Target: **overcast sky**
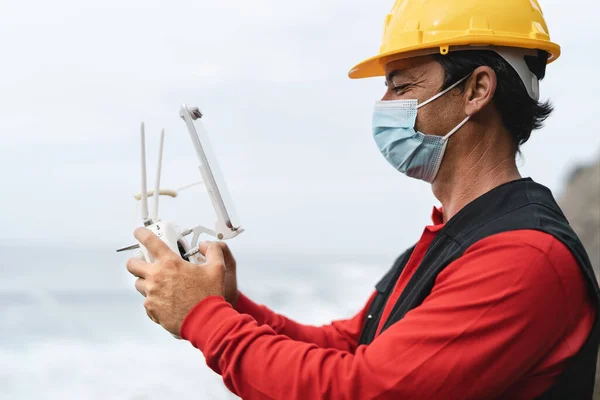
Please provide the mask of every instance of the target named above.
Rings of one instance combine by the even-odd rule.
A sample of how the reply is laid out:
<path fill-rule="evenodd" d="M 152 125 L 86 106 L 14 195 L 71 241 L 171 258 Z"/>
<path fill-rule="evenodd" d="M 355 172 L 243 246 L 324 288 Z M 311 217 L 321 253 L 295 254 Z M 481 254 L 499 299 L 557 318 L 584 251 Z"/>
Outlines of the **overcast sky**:
<path fill-rule="evenodd" d="M 377 53 L 385 15 L 392 6 L 393 0 L 272 0 L 116 1 L 1 1 L 0 28 L 2 59 L 0 70 L 0 167 L 2 194 L 0 202 L 1 241 L 101 246 L 110 249 L 130 244 L 135 205 L 131 195 L 139 190 L 139 122 L 146 121 L 151 182 L 160 128 L 167 128 L 162 186 L 175 189 L 200 178 L 183 122 L 178 117 L 180 102 L 200 106 L 213 144 L 246 232 L 231 243 L 239 251 L 270 252 L 312 251 L 397 254 L 418 238 L 436 202 L 427 184 L 409 179 L 394 171 L 380 155 L 372 139 L 370 125 L 373 102 L 383 94 L 383 79 L 349 80 L 346 73 L 357 62 Z M 593 46 L 600 41 L 597 25 L 600 3 L 592 0 L 570 0 L 567 8 L 563 0 L 541 0 L 553 39 L 563 46 L 563 56 L 550 66 L 542 87 L 542 97 L 552 99 L 557 109 L 544 130 L 535 133 L 523 150 L 522 173 L 546 185 L 558 194 L 565 177 L 574 164 L 599 157 L 600 145 L 598 126 L 599 58 Z M 213 223 L 212 208 L 201 187 L 182 193 L 181 198 L 163 200 L 161 216 L 187 226 Z"/>

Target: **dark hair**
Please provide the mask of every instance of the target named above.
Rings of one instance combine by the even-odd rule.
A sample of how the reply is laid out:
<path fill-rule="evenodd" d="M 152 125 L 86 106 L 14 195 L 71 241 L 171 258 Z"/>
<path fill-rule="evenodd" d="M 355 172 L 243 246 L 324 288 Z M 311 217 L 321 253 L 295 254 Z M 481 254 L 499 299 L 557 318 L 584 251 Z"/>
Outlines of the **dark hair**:
<path fill-rule="evenodd" d="M 452 52 L 446 55 L 436 54 L 434 57 L 444 69 L 445 77 L 442 90 L 473 72 L 477 68 L 481 66 L 487 66 L 493 69 L 497 76 L 497 86 L 493 101 L 501 117 L 505 127 L 512 135 L 518 148 L 528 140 L 533 130 L 540 129 L 545 121 L 553 111 L 553 107 L 549 101 L 542 103 L 534 100 L 529 96 L 523 83 L 516 71 L 496 52 L 487 50 L 468 50 Z M 529 56 L 525 59 L 530 69 L 541 81 L 545 74 L 546 62 L 548 56 L 546 52 L 540 51 L 538 57 Z M 464 90 L 466 81 L 457 86 Z"/>

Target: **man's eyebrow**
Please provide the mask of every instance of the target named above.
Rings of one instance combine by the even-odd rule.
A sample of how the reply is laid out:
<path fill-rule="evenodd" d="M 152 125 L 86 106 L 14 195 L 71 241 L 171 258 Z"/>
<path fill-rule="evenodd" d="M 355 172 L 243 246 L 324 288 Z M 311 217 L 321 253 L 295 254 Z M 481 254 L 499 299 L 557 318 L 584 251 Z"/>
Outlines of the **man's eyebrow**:
<path fill-rule="evenodd" d="M 392 81 L 393 78 L 398 77 L 406 77 L 406 78 L 411 80 L 415 80 L 415 76 L 407 71 L 405 70 L 396 69 L 387 74 L 386 78 L 387 82 Z"/>

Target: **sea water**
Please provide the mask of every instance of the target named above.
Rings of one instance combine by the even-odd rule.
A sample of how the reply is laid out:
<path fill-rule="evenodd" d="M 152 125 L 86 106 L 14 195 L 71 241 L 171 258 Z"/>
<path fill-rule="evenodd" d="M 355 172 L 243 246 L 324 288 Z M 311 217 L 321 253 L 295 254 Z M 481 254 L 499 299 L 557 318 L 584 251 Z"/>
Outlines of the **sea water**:
<path fill-rule="evenodd" d="M 53 246 L 41 247 L 11 246 L 0 248 L 0 399 L 226 399 L 235 398 L 224 386 L 220 377 L 208 368 L 201 353 L 185 341 L 179 341 L 149 320 L 143 308 L 143 298 L 133 287 L 134 280 L 124 268 L 127 255 L 117 254 L 110 248 L 84 248 L 76 246 Z M 294 254 L 237 254 L 240 289 L 255 301 L 302 323 L 317 325 L 352 316 L 364 305 L 375 283 L 389 267 L 393 259 L 383 256 Z"/>

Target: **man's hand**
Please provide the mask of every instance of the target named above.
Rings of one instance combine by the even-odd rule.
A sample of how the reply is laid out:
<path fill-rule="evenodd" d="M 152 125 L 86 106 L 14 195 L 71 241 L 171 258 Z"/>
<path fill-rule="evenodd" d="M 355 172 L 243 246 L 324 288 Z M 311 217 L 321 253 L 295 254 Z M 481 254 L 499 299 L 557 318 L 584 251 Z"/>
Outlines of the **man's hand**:
<path fill-rule="evenodd" d="M 136 289 L 145 297 L 144 306 L 149 317 L 155 322 L 174 335 L 179 336 L 181 324 L 188 313 L 197 303 L 210 296 L 224 296 L 225 260 L 222 248 L 218 243 L 207 244 L 204 253 L 207 259 L 206 263 L 200 266 L 189 263 L 176 254 L 162 241 L 146 228 L 138 228 L 134 235 L 153 257 L 155 263 L 147 263 L 136 258 L 128 259 L 127 266 L 128 271 L 138 278 L 135 284 Z"/>
<path fill-rule="evenodd" d="M 206 256 L 210 245 L 214 245 L 219 246 L 222 252 L 225 265 L 224 288 L 224 294 L 225 300 L 231 304 L 234 307 L 239 297 L 238 286 L 237 288 L 236 265 L 236 261 L 226 243 L 222 242 L 210 243 L 212 242 L 202 242 L 199 246 L 201 253 Z"/>

